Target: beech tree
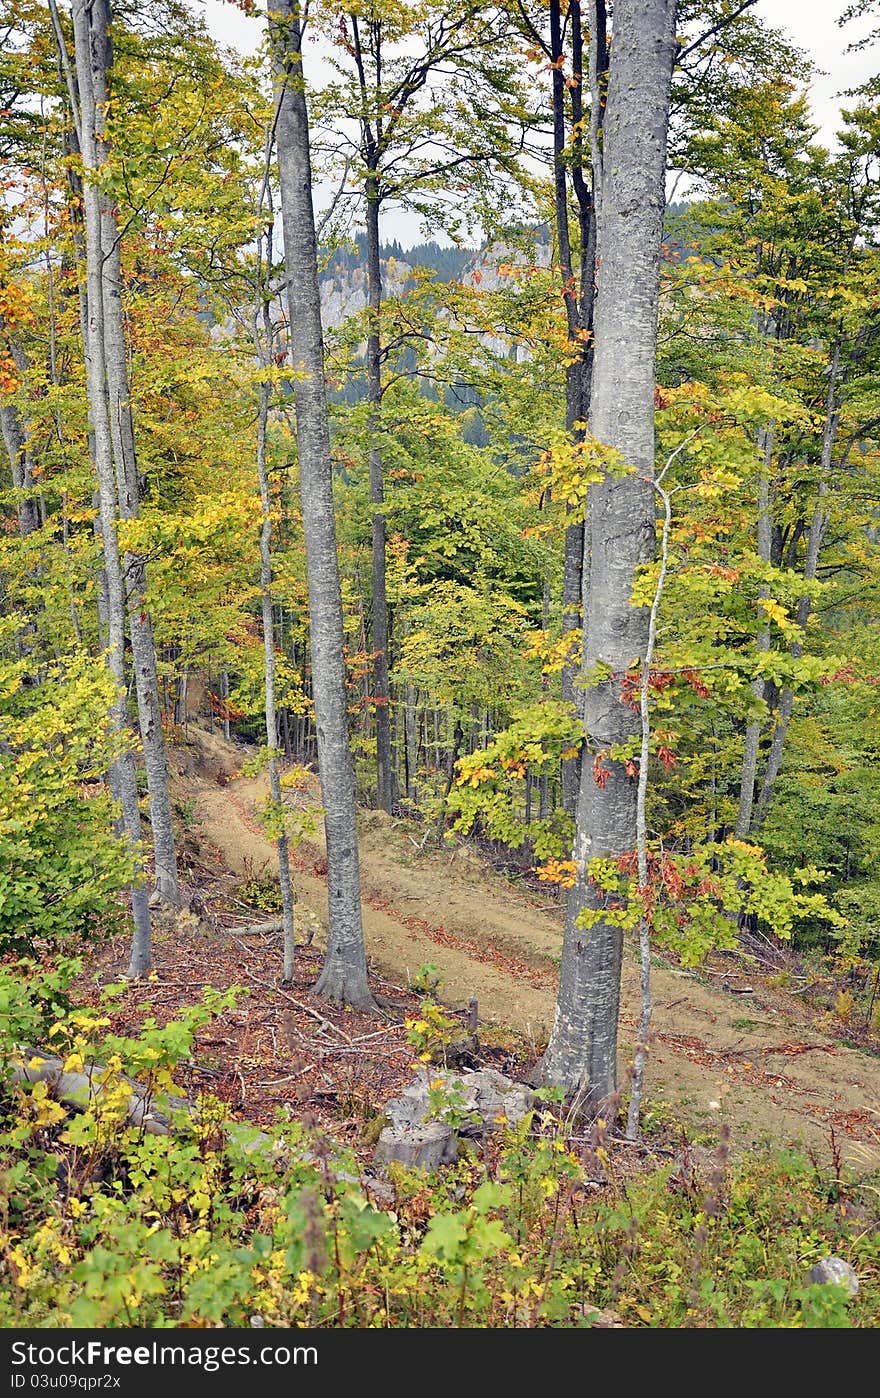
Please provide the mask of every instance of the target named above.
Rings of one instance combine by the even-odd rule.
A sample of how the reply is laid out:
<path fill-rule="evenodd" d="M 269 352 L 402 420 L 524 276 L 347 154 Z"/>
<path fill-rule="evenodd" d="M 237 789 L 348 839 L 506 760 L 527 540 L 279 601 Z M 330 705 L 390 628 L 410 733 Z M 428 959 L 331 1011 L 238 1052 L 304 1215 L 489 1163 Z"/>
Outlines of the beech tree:
<path fill-rule="evenodd" d="M 89 5 L 74 3 L 72 9 L 76 80 L 71 72 L 59 15 L 53 0 L 53 18 L 62 66 L 69 78 L 69 99 L 88 177 L 96 183 L 100 222 L 100 245 L 93 255 L 100 257 L 101 331 L 103 342 L 102 374 L 107 401 L 107 423 L 115 481 L 116 510 L 121 521 L 138 519 L 140 492 L 128 368 L 128 352 L 124 322 L 121 253 L 122 236 L 112 198 L 106 187 L 111 155 L 108 129 L 113 61 L 110 0 L 97 0 Z M 146 562 L 141 554 L 127 551 L 123 558 L 126 607 L 131 641 L 139 720 L 149 792 L 157 893 L 174 905 L 180 900 L 153 630 L 146 595 Z M 83 140 L 91 144 L 88 154 L 82 144 Z"/>
<path fill-rule="evenodd" d="M 109 59 L 108 13 L 100 1 L 94 8 L 75 0 L 73 13 L 76 83 L 70 76 L 70 96 L 85 173 L 83 196 L 85 228 L 86 367 L 88 395 L 99 496 L 101 537 L 106 584 L 108 664 L 117 689 L 113 712 L 117 728 L 122 734 L 128 729 L 125 647 L 126 583 L 117 535 L 118 506 L 111 429 L 107 338 L 105 316 L 105 256 L 111 220 L 99 183 L 105 156 L 105 131 L 107 115 L 107 70 Z M 141 829 L 134 758 L 130 745 L 125 747 L 111 768 L 111 788 L 121 807 L 127 835 L 134 849 L 140 845 Z M 142 878 L 131 886 L 134 928 L 129 975 L 141 975 L 150 968 L 151 938 L 148 890 Z M 59 38 L 63 60 L 68 61 L 63 37 Z"/>
<path fill-rule="evenodd" d="M 621 699 L 624 676 L 646 651 L 648 612 L 631 601 L 636 569 L 651 557 L 654 544 L 655 503 L 653 490 L 655 369 L 661 232 L 665 200 L 666 143 L 672 68 L 675 55 L 675 0 L 622 0 L 615 6 L 613 44 L 601 154 L 600 247 L 590 422 L 591 434 L 615 454 L 588 500 L 583 651 L 586 747 L 581 766 L 574 853 L 576 879 L 568 898 L 559 994 L 553 1031 L 542 1066 L 544 1080 L 581 1093 L 591 1111 L 616 1090 L 618 1024 L 623 930 L 590 878 L 591 860 L 630 853 L 636 844 L 636 783 L 614 750 L 630 743 L 637 731 L 636 715 Z"/>
<path fill-rule="evenodd" d="M 324 94 L 325 115 L 334 125 L 332 140 L 336 161 L 345 153 L 342 191 L 350 202 L 353 188 L 358 189 L 365 231 L 367 397 L 370 407 L 368 463 L 371 516 L 371 594 L 370 637 L 372 651 L 378 805 L 389 812 L 397 797 L 398 776 L 392 750 L 392 698 L 389 678 L 391 623 L 387 593 L 387 514 L 382 405 L 389 357 L 408 337 L 383 321 L 381 221 L 389 206 L 402 207 L 445 220 L 456 231 L 462 217 L 460 208 L 449 211 L 451 188 L 462 194 L 462 177 L 473 183 L 492 160 L 501 160 L 507 145 L 501 125 L 492 122 L 487 103 L 483 99 L 478 123 L 461 121 L 461 107 L 494 83 L 499 92 L 510 83 L 507 27 L 497 6 L 487 10 L 466 2 L 432 6 L 400 4 L 397 0 L 372 0 L 367 6 L 326 5 L 332 60 L 342 79 Z"/>
<path fill-rule="evenodd" d="M 314 704 L 327 851 L 329 924 L 326 960 L 315 989 L 332 1001 L 362 1008 L 375 1008 L 368 982 L 362 922 L 353 765 L 349 746 L 344 661 L 344 630 L 337 550 L 317 261 L 308 116 L 302 63 L 303 11 L 297 0 L 269 0 L 269 25 L 276 93 L 276 133 L 290 327 L 290 359 L 294 374 L 294 394 L 308 584 Z"/>
<path fill-rule="evenodd" d="M 152 683 L 139 659 L 153 623 L 165 706 L 197 744 L 200 716 L 270 753 L 266 834 L 295 829 L 282 800 L 281 752 L 319 761 L 329 836 L 331 935 L 321 988 L 334 998 L 370 1005 L 359 902 L 352 767 L 372 800 L 378 687 L 372 670 L 378 553 L 393 619 L 386 799 L 404 759 L 413 844 L 472 832 L 571 892 L 558 1015 L 544 1073 L 595 1108 L 613 1083 L 622 938 L 638 926 L 644 968 L 650 943 L 690 963 L 752 931 L 787 937 L 796 916 L 812 940 L 868 937 L 880 902 L 872 867 L 880 800 L 870 714 L 876 682 L 877 273 L 876 112 L 859 110 L 830 158 L 811 144 L 802 98 L 778 82 L 801 74 L 789 49 L 763 36 L 750 0 L 679 0 L 675 40 L 670 4 L 617 3 L 610 46 L 600 1 L 492 6 L 381 4 L 274 6 L 275 102 L 255 63 L 224 56 L 178 0 L 114 7 L 115 55 L 109 51 L 107 0 L 76 4 L 77 50 L 67 9 L 18 0 L 0 66 L 0 151 L 10 183 L 0 256 L 0 544 L 2 740 L 15 767 L 10 800 L 57 697 L 95 707 L 116 698 L 115 734 L 56 722 L 31 813 L 32 846 L 9 865 L 36 869 L 24 914 L 61 883 L 52 829 L 75 829 L 77 800 L 92 801 L 73 860 L 80 870 L 114 806 L 94 777 L 132 746 L 134 691 Z M 337 247 L 321 280 L 334 311 L 354 292 L 358 310 L 329 342 L 328 380 L 343 399 L 328 426 L 308 148 L 317 113 L 321 133 L 310 149 L 318 182 L 348 170 L 341 197 L 369 223 L 369 258 Z M 378 208 L 461 214 L 476 190 L 495 206 L 480 250 L 380 246 Z M 137 782 L 118 765 L 112 779 L 130 817 L 127 839 L 109 838 L 101 898 L 72 898 L 41 929 L 93 927 L 138 860 Z M 652 369 L 667 103 L 670 166 L 700 175 L 711 200 L 666 215 L 659 373 Z M 338 76 L 306 105 L 300 48 L 306 15 L 338 59 Z M 502 194 L 504 120 L 528 133 L 520 185 L 527 217 Z M 278 145 L 286 235 L 287 316 L 270 245 L 276 178 L 264 146 Z M 485 49 L 517 23 L 530 91 L 501 92 L 511 54 Z M 823 898 L 791 891 L 823 875 L 853 915 L 846 934 Z M 280 855 L 287 976 L 292 972 L 292 894 Z M 441 73 L 423 70 L 425 34 L 449 43 Z M 396 296 L 384 268 L 399 254 L 418 270 Z M 81 678 L 108 647 L 115 669 L 93 686 Z M 583 673 L 562 674 L 574 634 L 583 638 Z M 155 48 L 156 14 L 182 42 Z M 67 742 L 70 760 L 53 776 L 52 755 Z M 585 727 L 587 760 L 570 801 Z M 665 529 L 653 546 L 657 501 Z"/>

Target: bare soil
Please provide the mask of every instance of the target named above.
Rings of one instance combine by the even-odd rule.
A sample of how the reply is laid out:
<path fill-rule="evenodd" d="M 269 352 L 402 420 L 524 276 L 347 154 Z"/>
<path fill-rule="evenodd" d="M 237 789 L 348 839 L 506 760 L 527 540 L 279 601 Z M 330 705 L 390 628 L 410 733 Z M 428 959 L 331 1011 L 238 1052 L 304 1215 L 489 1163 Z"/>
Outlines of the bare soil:
<path fill-rule="evenodd" d="M 880 1058 L 844 1045 L 824 1032 L 796 997 L 768 986 L 747 961 L 726 958 L 698 973 L 660 962 L 653 969 L 654 1031 L 647 1068 L 647 1108 L 655 1117 L 679 1120 L 693 1137 L 714 1141 L 722 1121 L 728 1124 L 736 1151 L 764 1142 L 804 1145 L 824 1157 L 836 1150 L 860 1172 L 880 1167 Z M 397 1088 L 412 1063 L 400 1022 L 409 1005 L 419 1003 L 406 989 L 417 969 L 431 962 L 440 974 L 439 999 L 458 1009 L 476 997 L 486 1039 L 506 1044 L 504 1030 L 524 1037 L 522 1060 L 538 1054 L 552 1026 L 562 933 L 562 905 L 552 894 L 544 898 L 502 876 L 468 846 L 424 852 L 412 827 L 378 812 L 363 812 L 360 822 L 365 933 L 370 967 L 397 1013 L 385 1028 L 356 1015 L 346 1022 L 348 1042 L 374 1050 L 361 1084 L 370 1094 Z M 244 877 L 275 871 L 275 848 L 260 831 L 257 807 L 265 795 L 266 779 L 238 776 L 243 750 L 209 733 L 190 728 L 190 741 L 175 751 L 177 801 L 188 803 L 195 868 Z M 265 1006 L 272 1002 L 271 1044 L 278 1053 L 278 951 L 274 944 L 258 945 L 227 925 L 189 939 L 194 949 L 183 980 L 193 990 L 228 960 L 229 947 L 238 948 L 220 983 L 244 970 Z M 298 940 L 307 942 L 292 992 L 315 1024 L 321 1020 L 320 1001 L 307 1002 L 307 985 L 316 974 L 327 928 L 325 864 L 321 837 L 302 842 L 294 855 Z M 623 974 L 621 1074 L 626 1070 L 638 1017 L 638 968 L 633 949 L 628 947 Z M 340 1096 L 331 1083 L 345 1045 L 324 1023 L 315 1036 L 337 1054 L 319 1049 L 328 1096 Z M 286 1084 L 276 1063 L 274 1101 L 297 1100 L 296 1075 Z M 239 1072 L 242 1110 L 254 1093 Z M 270 1052 L 268 1032 L 255 1046 L 258 1059 Z M 166 939 L 166 950 L 180 956 L 180 936 Z M 234 1021 L 216 1033 L 234 1039 Z M 162 934 L 156 956 L 162 984 Z"/>

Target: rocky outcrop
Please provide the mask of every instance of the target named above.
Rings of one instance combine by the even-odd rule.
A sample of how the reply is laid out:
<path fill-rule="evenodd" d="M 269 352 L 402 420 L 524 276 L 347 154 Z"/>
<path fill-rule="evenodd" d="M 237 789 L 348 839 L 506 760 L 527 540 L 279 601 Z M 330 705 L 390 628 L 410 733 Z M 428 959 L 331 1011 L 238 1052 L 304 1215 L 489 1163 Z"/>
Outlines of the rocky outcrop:
<path fill-rule="evenodd" d="M 387 1164 L 393 1161 L 412 1167 L 434 1170 L 457 1159 L 461 1139 L 482 1139 L 504 1126 L 518 1124 L 534 1107 L 535 1095 L 532 1089 L 490 1069 L 461 1074 L 422 1068 L 400 1096 L 388 1102 L 384 1112 L 390 1123 L 380 1133 L 375 1153 L 376 1163 Z"/>

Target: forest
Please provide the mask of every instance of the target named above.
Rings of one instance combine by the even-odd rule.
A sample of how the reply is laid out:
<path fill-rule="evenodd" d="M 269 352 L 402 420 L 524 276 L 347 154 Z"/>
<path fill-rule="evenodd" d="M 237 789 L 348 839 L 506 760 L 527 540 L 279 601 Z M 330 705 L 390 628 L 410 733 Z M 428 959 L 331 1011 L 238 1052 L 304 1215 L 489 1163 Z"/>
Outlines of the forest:
<path fill-rule="evenodd" d="M 232 1329 L 873 1328 L 880 1322 L 880 113 L 880 5 L 863 0 L 835 9 L 834 122 L 816 116 L 820 63 L 787 28 L 784 0 L 137 0 L 0 0 L 0 1329 Z"/>

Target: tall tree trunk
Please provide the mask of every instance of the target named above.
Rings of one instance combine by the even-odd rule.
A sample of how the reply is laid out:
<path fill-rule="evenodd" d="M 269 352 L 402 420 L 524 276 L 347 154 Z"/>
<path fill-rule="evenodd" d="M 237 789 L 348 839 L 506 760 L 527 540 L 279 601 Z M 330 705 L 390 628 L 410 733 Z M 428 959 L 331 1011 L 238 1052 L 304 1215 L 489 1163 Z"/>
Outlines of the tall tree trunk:
<path fill-rule="evenodd" d="M 369 482 L 372 513 L 372 615 L 371 648 L 374 653 L 373 670 L 373 691 L 377 752 L 377 805 L 390 813 L 394 798 L 391 753 L 390 698 L 388 667 L 389 621 L 386 588 L 386 524 L 384 510 L 383 454 L 380 441 L 382 389 L 381 380 L 381 315 L 382 293 L 379 214 L 380 204 L 377 176 L 371 173 L 366 182 L 366 241 L 368 300 L 367 375 L 370 412 Z"/>
<path fill-rule="evenodd" d="M 753 718 L 747 723 L 745 735 L 737 818 L 735 832 L 738 838 L 746 839 L 751 827 L 761 730 L 762 726 L 760 718 Z M 772 519 L 770 511 L 770 475 L 775 431 L 771 428 L 762 436 L 762 461 L 759 470 L 757 535 L 759 559 L 766 564 L 771 563 L 772 543 Z M 771 642 L 769 625 L 762 628 L 757 637 L 757 649 L 759 653 L 769 651 Z M 757 700 L 765 698 L 766 682 L 759 678 L 752 682 L 752 693 Z M 759 591 L 759 598 L 769 598 L 769 590 L 765 585 Z"/>
<path fill-rule="evenodd" d="M 283 803 L 278 756 L 278 727 L 276 714 L 275 649 L 272 585 L 272 561 L 271 556 L 272 534 L 271 502 L 266 457 L 266 440 L 271 386 L 265 384 L 260 387 L 257 438 L 257 467 L 263 517 L 260 538 L 261 582 L 261 607 L 265 664 L 265 718 L 271 799 L 280 817 Z M 295 956 L 294 895 L 290 869 L 288 834 L 282 829 L 276 841 L 282 904 L 283 960 L 283 981 L 293 981 Z"/>
<path fill-rule="evenodd" d="M 464 733 L 460 717 L 456 715 L 452 737 L 452 745 L 448 752 L 446 778 L 440 806 L 434 831 L 434 839 L 438 844 L 444 835 L 449 797 L 454 783 L 456 765 L 460 754 Z"/>
<path fill-rule="evenodd" d="M 405 716 L 404 727 L 405 737 L 406 791 L 407 799 L 411 801 L 417 798 L 418 743 L 417 692 L 414 686 L 407 683 L 405 693 Z"/>
<path fill-rule="evenodd" d="M 309 601 L 312 672 L 319 769 L 325 818 L 328 871 L 329 922 L 326 960 L 315 989 L 331 1000 L 369 1009 L 376 1007 L 368 983 L 362 922 L 353 765 L 348 741 L 343 618 L 337 551 L 317 263 L 308 120 L 301 56 L 302 12 L 299 0 L 269 0 L 269 22 L 276 90 L 278 165 L 281 191 L 292 367 L 297 371 L 294 393 Z"/>
<path fill-rule="evenodd" d="M 228 707 L 229 693 L 229 677 L 227 669 L 223 669 L 220 674 L 219 680 L 220 698 L 223 705 L 222 716 L 223 734 L 226 741 L 230 741 L 231 737 L 229 711 Z"/>
<path fill-rule="evenodd" d="M 124 557 L 129 623 L 140 728 L 148 788 L 157 893 L 174 906 L 180 903 L 177 864 L 169 786 L 169 774 L 161 715 L 156 654 L 151 617 L 147 605 L 147 569 L 142 554 L 129 552 Z M 138 519 L 140 496 L 122 298 L 121 239 L 112 202 L 102 198 L 104 333 L 111 430 L 121 520 Z M 108 68 L 113 56 L 109 36 L 110 0 L 94 0 L 91 7 L 95 44 L 107 43 Z M 96 72 L 96 100 L 107 101 L 110 94 L 99 95 Z"/>
<path fill-rule="evenodd" d="M 769 808 L 781 764 L 787 732 L 794 705 L 794 691 L 787 685 L 782 691 L 776 723 L 774 727 L 759 796 L 756 805 L 751 828 L 755 832 L 760 828 Z M 804 581 L 813 581 L 816 576 L 821 547 L 829 521 L 827 496 L 829 488 L 827 481 L 822 480 L 820 486 L 809 533 L 804 570 Z M 811 609 L 810 596 L 801 596 L 798 603 L 797 622 L 802 628 L 806 625 Z M 792 658 L 797 659 L 803 654 L 803 646 L 798 640 L 789 647 Z"/>
<path fill-rule="evenodd" d="M 176 906 L 180 902 L 167 764 L 152 624 L 146 601 L 146 563 L 141 554 L 126 553 L 124 561 L 124 576 L 139 719 L 150 805 L 156 888 L 162 898 Z M 106 388 L 119 517 L 131 521 L 139 516 L 139 488 L 122 302 L 121 239 L 111 198 L 99 192 L 102 258 L 101 290 Z M 109 0 L 91 0 L 90 4 L 73 6 L 85 40 L 88 33 L 91 91 L 96 107 L 95 155 L 98 171 L 110 155 L 105 129 L 113 59 Z M 79 53 L 77 57 L 78 87 L 84 91 Z"/>
<path fill-rule="evenodd" d="M 637 787 L 621 762 L 610 759 L 610 746 L 629 742 L 640 731 L 636 714 L 620 701 L 622 680 L 647 650 L 648 610 L 630 604 L 635 570 L 653 555 L 655 508 L 653 493 L 655 368 L 661 232 L 665 200 L 666 139 L 675 37 L 675 0 L 619 0 L 615 6 L 613 46 L 603 145 L 599 270 L 590 428 L 596 438 L 617 450 L 631 469 L 627 474 L 610 473 L 589 492 L 589 551 L 583 640 L 587 745 L 581 770 L 574 853 L 577 880 L 568 898 L 560 984 L 554 1027 L 542 1067 L 544 1080 L 580 1093 L 587 1109 L 594 1112 L 617 1087 L 617 1042 L 623 933 L 611 918 L 603 917 L 600 893 L 587 881 L 590 860 L 630 853 L 636 845 Z M 581 914 L 599 914 L 591 927 L 580 926 Z M 597 782 L 590 759 L 605 770 Z M 608 678 L 597 679 L 596 666 L 607 667 Z"/>
<path fill-rule="evenodd" d="M 102 281 L 103 277 L 102 198 L 97 184 L 102 158 L 99 142 L 105 111 L 99 106 L 93 82 L 93 69 L 106 61 L 106 49 L 93 41 L 88 0 L 73 0 L 73 15 L 76 67 L 80 100 L 80 139 L 86 177 L 83 191 L 85 226 L 86 268 L 88 321 L 85 349 L 88 396 L 94 442 L 94 457 L 98 480 L 101 533 L 107 586 L 108 664 L 118 689 L 113 714 L 119 732 L 128 732 L 127 702 L 124 671 L 125 611 L 125 590 L 117 536 L 117 506 L 106 374 Z M 141 830 L 135 767 L 132 751 L 128 747 L 114 763 L 110 784 L 121 805 L 125 831 L 140 860 L 139 847 Z M 140 879 L 131 889 L 134 931 L 128 975 L 141 976 L 151 967 L 151 936 L 148 891 Z"/>
<path fill-rule="evenodd" d="M 582 440 L 589 413 L 593 356 L 592 339 L 595 295 L 596 221 L 592 182 L 584 177 L 583 34 L 579 0 L 568 5 L 568 23 L 571 34 L 571 145 L 567 152 L 566 131 L 566 84 L 563 66 L 565 55 L 561 0 L 551 0 L 550 11 L 554 164 L 554 213 L 569 345 L 565 385 L 566 428 L 573 441 Z M 585 525 L 573 510 L 565 532 L 562 629 L 565 637 L 583 628 Z M 604 118 L 604 95 L 601 90 L 607 70 L 606 22 L 604 0 L 598 2 L 591 36 L 597 73 L 594 100 L 598 107 L 597 132 Z M 564 760 L 562 767 L 563 806 L 570 816 L 575 817 L 580 777 L 580 756 Z M 578 218 L 580 271 L 576 277 L 571 243 L 566 164 L 570 162 Z M 583 702 L 575 684 L 579 668 L 573 658 L 562 670 L 562 698 L 578 713 Z"/>

